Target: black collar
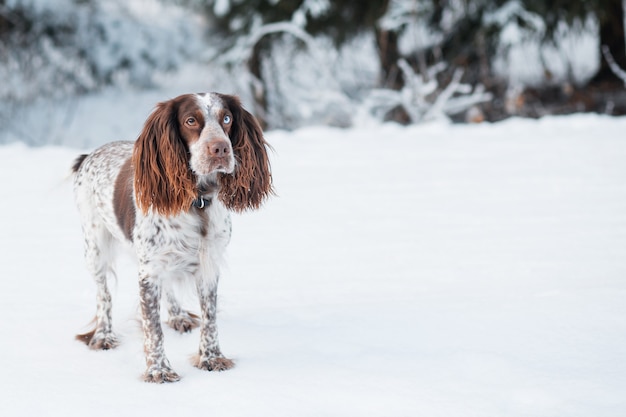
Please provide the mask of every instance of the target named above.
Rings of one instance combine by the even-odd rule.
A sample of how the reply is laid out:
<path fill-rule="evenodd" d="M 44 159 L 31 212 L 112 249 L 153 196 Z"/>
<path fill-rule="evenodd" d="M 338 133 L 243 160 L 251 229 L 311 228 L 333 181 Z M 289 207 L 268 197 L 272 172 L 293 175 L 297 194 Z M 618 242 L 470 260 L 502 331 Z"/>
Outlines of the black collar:
<path fill-rule="evenodd" d="M 207 208 L 211 205 L 212 201 L 212 198 L 205 198 L 201 196 L 200 196 L 192 202 L 192 206 L 201 209 Z"/>

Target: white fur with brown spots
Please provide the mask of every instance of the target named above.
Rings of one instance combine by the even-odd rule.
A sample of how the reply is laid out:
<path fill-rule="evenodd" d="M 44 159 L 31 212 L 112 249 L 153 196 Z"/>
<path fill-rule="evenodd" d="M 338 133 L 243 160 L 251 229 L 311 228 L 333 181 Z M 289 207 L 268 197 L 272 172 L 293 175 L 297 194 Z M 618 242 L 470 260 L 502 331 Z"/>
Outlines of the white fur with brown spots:
<path fill-rule="evenodd" d="M 112 349 L 120 343 L 112 329 L 111 312 L 111 299 L 106 280 L 113 272 L 113 245 L 121 243 L 135 251 L 139 265 L 139 290 L 147 369 L 144 375 L 145 381 L 158 383 L 178 381 L 180 377 L 172 368 L 164 352 L 160 310 L 160 304 L 163 292 L 168 305 L 169 325 L 182 333 L 200 326 L 200 346 L 192 362 L 199 369 L 220 371 L 232 368 L 233 362 L 222 355 L 219 345 L 216 320 L 217 286 L 226 248 L 231 236 L 230 210 L 240 211 L 259 207 L 272 190 L 266 143 L 256 119 L 243 109 L 235 97 L 211 93 L 184 95 L 158 105 L 147 121 L 137 142 L 113 142 L 77 159 L 74 165 L 74 191 L 85 239 L 85 255 L 87 266 L 97 285 L 97 307 L 94 330 L 76 337 L 93 349 Z M 171 288 L 174 281 L 191 284 L 197 290 L 201 312 L 199 316 L 182 309 Z"/>

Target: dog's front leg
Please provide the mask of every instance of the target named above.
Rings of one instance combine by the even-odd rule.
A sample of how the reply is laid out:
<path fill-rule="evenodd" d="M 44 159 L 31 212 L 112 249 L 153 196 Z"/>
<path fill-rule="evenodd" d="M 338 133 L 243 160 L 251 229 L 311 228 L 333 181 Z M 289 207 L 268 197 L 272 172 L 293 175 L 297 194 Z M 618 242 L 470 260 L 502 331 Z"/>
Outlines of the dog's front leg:
<path fill-rule="evenodd" d="M 201 369 L 211 371 L 221 371 L 229 369 L 234 366 L 234 362 L 222 355 L 219 345 L 216 319 L 217 305 L 217 279 L 211 283 L 201 281 L 197 283 L 199 297 L 201 308 L 201 330 L 199 352 L 193 358 L 193 365 Z"/>
<path fill-rule="evenodd" d="M 160 309 L 161 287 L 160 283 L 157 278 L 149 274 L 140 272 L 140 298 L 142 317 L 142 327 L 144 335 L 144 347 L 146 358 L 147 369 L 144 375 L 144 381 L 158 383 L 178 381 L 180 378 L 178 374 L 174 372 L 165 355 L 163 345 L 163 334 L 160 319 Z"/>

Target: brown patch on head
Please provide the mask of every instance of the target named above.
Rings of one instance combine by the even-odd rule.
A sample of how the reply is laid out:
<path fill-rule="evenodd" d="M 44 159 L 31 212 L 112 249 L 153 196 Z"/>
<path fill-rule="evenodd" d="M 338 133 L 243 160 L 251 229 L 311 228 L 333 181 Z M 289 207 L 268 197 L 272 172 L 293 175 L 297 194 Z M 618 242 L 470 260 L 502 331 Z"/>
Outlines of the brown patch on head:
<path fill-rule="evenodd" d="M 233 125 L 232 121 L 233 117 L 232 111 L 228 107 L 226 108 L 222 108 L 218 113 L 218 120 L 222 128 L 227 135 L 230 135 L 230 129 L 231 131 Z M 231 120 L 229 123 L 225 123 L 225 116 L 229 116 Z"/>
<path fill-rule="evenodd" d="M 236 96 L 219 95 L 232 115 L 232 119 L 229 135 L 237 162 L 234 174 L 219 174 L 221 189 L 219 195 L 220 200 L 230 209 L 236 211 L 243 211 L 249 209 L 257 209 L 269 195 L 273 194 L 273 190 L 269 159 L 267 152 L 269 145 L 264 139 L 262 130 L 255 117 L 245 110 Z"/>
<path fill-rule="evenodd" d="M 119 225 L 127 239 L 133 241 L 132 233 L 135 223 L 136 212 L 135 211 L 135 205 L 133 199 L 133 169 L 130 158 L 125 162 L 122 166 L 116 179 L 113 198 L 113 204 L 116 217 Z"/>
<path fill-rule="evenodd" d="M 205 125 L 204 115 L 198 104 L 196 97 L 192 95 L 184 95 L 175 99 L 177 104 L 177 119 L 180 130 L 181 137 L 185 140 L 185 143 L 189 146 L 198 140 L 201 132 Z"/>
<path fill-rule="evenodd" d="M 195 176 L 189 167 L 187 138 L 182 137 L 179 119 L 179 110 L 188 105 L 190 101 L 195 104 L 195 97 L 191 95 L 185 95 L 159 104 L 146 121 L 144 128 L 136 142 L 132 160 L 134 171 L 135 198 L 138 206 L 145 214 L 151 209 L 162 215 L 174 215 L 180 212 L 189 210 L 193 201 L 197 195 Z"/>

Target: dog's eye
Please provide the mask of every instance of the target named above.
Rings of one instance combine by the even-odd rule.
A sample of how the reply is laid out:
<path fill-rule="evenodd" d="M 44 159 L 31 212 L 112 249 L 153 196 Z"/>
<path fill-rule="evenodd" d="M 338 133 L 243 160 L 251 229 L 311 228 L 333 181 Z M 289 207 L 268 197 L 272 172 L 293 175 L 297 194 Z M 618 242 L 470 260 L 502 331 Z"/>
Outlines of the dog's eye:
<path fill-rule="evenodd" d="M 232 119 L 230 115 L 226 114 L 223 119 L 223 123 L 226 124 L 230 124 Z"/>
<path fill-rule="evenodd" d="M 189 126 L 194 126 L 196 123 L 196 119 L 192 117 L 190 117 L 186 119 L 185 123 Z"/>

